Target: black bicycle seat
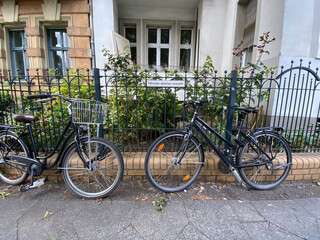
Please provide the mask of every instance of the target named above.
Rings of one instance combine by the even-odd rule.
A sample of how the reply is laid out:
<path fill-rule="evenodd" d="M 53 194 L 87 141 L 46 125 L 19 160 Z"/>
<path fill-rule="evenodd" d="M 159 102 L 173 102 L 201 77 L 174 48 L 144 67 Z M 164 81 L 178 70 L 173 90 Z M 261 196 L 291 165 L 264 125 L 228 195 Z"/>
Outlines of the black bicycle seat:
<path fill-rule="evenodd" d="M 258 113 L 259 112 L 259 108 L 255 108 L 249 107 L 250 108 L 246 107 L 237 107 L 234 109 L 238 110 L 243 111 L 247 113 Z"/>
<path fill-rule="evenodd" d="M 38 120 L 38 117 L 33 115 L 27 114 L 15 114 L 13 117 L 14 120 L 18 122 L 28 123 Z"/>

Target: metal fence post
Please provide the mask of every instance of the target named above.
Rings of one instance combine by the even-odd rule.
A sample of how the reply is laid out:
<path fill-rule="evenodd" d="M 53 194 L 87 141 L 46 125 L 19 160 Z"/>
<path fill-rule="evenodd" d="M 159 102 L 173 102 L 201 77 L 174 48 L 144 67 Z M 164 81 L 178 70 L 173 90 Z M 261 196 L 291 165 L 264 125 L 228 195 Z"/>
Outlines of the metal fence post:
<path fill-rule="evenodd" d="M 230 141 L 232 136 L 232 130 L 233 118 L 235 102 L 236 93 L 237 81 L 237 73 L 239 73 L 235 70 L 234 69 L 231 73 L 231 79 L 230 90 L 228 108 L 227 114 L 226 139 Z"/>
<path fill-rule="evenodd" d="M 94 68 L 93 72 L 93 76 L 95 89 L 95 100 L 96 100 L 101 102 L 102 98 L 101 97 L 101 92 L 100 77 L 100 73 L 98 68 Z M 98 137 L 104 138 L 103 137 L 103 123 L 98 125 L 98 129 L 97 133 Z M 102 122 L 103 121 L 102 117 L 102 113 L 99 117 L 98 115 L 98 120 Z"/>

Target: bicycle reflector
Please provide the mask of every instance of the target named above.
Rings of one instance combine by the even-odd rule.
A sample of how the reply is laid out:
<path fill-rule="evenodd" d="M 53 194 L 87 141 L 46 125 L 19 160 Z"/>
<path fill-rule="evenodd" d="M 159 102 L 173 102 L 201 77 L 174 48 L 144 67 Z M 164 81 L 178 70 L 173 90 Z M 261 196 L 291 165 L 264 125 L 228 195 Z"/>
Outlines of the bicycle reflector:
<path fill-rule="evenodd" d="M 190 177 L 190 175 L 186 175 L 183 179 L 185 181 L 187 181 Z"/>
<path fill-rule="evenodd" d="M 158 151 L 161 151 L 163 149 L 164 145 L 165 144 L 160 144 L 158 148 Z"/>

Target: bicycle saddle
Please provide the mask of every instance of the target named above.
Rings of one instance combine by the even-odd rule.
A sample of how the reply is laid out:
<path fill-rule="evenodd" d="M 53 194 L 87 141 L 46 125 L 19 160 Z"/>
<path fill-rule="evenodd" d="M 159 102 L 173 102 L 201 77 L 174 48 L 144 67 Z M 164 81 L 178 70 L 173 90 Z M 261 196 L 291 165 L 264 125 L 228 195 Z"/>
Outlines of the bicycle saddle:
<path fill-rule="evenodd" d="M 258 113 L 259 112 L 259 108 L 255 108 L 249 107 L 250 108 L 244 107 L 237 107 L 234 109 L 243 111 L 247 113 Z"/>
<path fill-rule="evenodd" d="M 14 120 L 18 122 L 28 123 L 38 120 L 38 117 L 33 115 L 27 114 L 15 114 L 13 117 Z"/>

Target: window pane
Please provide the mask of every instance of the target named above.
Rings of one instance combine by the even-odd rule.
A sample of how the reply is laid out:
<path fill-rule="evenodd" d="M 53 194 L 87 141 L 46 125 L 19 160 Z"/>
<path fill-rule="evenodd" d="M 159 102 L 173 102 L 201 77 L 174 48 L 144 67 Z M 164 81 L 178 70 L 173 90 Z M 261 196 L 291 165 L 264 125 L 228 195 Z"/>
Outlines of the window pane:
<path fill-rule="evenodd" d="M 69 47 L 69 38 L 66 32 L 63 32 L 63 47 Z"/>
<path fill-rule="evenodd" d="M 71 63 L 70 59 L 68 55 L 68 51 L 64 51 L 64 58 L 65 64 L 65 68 L 70 68 L 71 67 Z"/>
<path fill-rule="evenodd" d="M 191 44 L 192 34 L 192 30 L 181 30 L 181 44 Z"/>
<path fill-rule="evenodd" d="M 22 47 L 22 42 L 23 32 L 21 31 L 12 31 L 13 37 L 13 46 L 16 47 Z"/>
<path fill-rule="evenodd" d="M 137 60 L 136 47 L 131 47 L 131 58 L 134 64 L 138 63 L 137 62 Z"/>
<path fill-rule="evenodd" d="M 190 65 L 191 50 L 189 49 L 180 49 L 180 67 L 189 67 Z"/>
<path fill-rule="evenodd" d="M 16 70 L 19 70 L 19 74 L 24 75 L 25 73 L 24 63 L 23 59 L 23 55 L 22 51 L 16 51 L 14 52 L 15 58 L 14 56 L 15 62 L 14 61 L 15 66 L 14 66 Z"/>
<path fill-rule="evenodd" d="M 149 66 L 156 65 L 156 48 L 148 48 L 148 64 Z"/>
<path fill-rule="evenodd" d="M 161 29 L 161 43 L 169 43 L 170 31 L 169 29 Z"/>
<path fill-rule="evenodd" d="M 157 29 L 155 29 L 149 28 L 148 31 L 148 43 L 157 43 Z"/>
<path fill-rule="evenodd" d="M 136 28 L 132 27 L 126 27 L 125 30 L 125 38 L 126 38 L 132 43 L 136 43 Z"/>
<path fill-rule="evenodd" d="M 62 46 L 61 43 L 62 45 L 61 40 L 61 34 L 59 30 L 50 30 L 51 44 L 52 47 L 60 47 Z"/>
<path fill-rule="evenodd" d="M 60 51 L 51 51 L 53 59 L 53 66 L 51 66 L 52 68 L 57 69 L 58 69 L 58 73 L 61 74 L 63 72 L 62 63 L 62 52 Z"/>
<path fill-rule="evenodd" d="M 169 49 L 167 48 L 162 48 L 161 51 L 160 65 L 163 67 L 168 67 L 169 63 Z"/>

